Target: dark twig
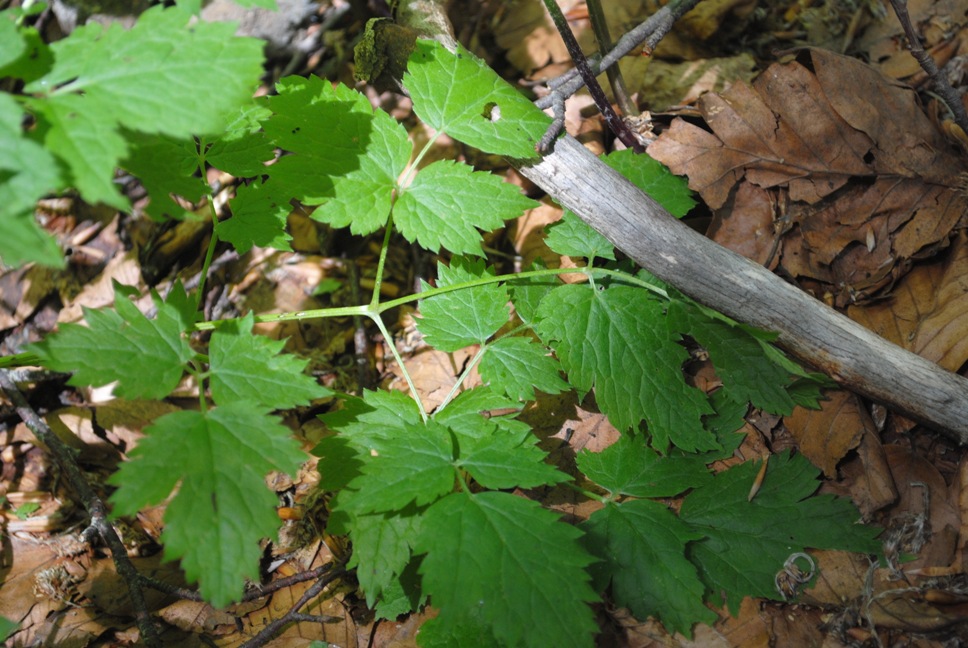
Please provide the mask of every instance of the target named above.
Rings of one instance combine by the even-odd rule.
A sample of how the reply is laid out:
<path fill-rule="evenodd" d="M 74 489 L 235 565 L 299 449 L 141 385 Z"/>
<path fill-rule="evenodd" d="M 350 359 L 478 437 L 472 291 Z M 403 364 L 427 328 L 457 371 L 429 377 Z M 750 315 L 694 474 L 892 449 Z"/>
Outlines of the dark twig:
<path fill-rule="evenodd" d="M 602 0 L 587 0 L 586 3 L 591 23 L 600 51 L 607 52 L 614 48 L 606 18 L 602 5 Z M 607 76 L 617 103 L 625 116 L 632 116 L 640 114 L 638 108 L 630 97 L 619 65 L 613 65 L 606 69 Z"/>
<path fill-rule="evenodd" d="M 265 597 L 275 592 L 305 581 L 313 580 L 333 571 L 333 563 L 327 563 L 322 566 L 309 571 L 300 573 L 287 577 L 275 580 L 265 585 L 249 591 L 244 594 L 240 601 L 244 603 Z M 140 581 L 144 586 L 181 599 L 199 602 L 204 600 L 197 591 L 172 585 L 146 576 L 140 575 Z M 343 574 L 342 569 L 338 569 L 336 575 Z"/>
<path fill-rule="evenodd" d="M 644 42 L 647 53 L 651 51 L 672 28 L 674 24 L 680 17 L 698 4 L 700 0 L 672 0 L 672 1 L 622 37 L 613 49 L 602 58 L 597 55 L 588 59 L 590 65 L 595 74 L 599 74 L 603 69 L 607 69 Z M 550 108 L 554 101 L 553 94 L 557 93 L 566 98 L 578 91 L 585 83 L 576 71 L 572 71 L 548 82 L 548 86 L 553 92 L 535 102 L 540 109 Z"/>
<path fill-rule="evenodd" d="M 85 478 L 69 449 L 32 408 L 7 370 L 0 370 L 0 388 L 13 404 L 18 414 L 37 439 L 48 449 L 65 476 L 69 485 L 91 517 L 91 525 L 109 548 L 118 573 L 126 583 L 144 645 L 154 648 L 162 645 L 156 625 L 148 610 L 141 585 L 140 576 L 128 557 L 126 549 L 114 528 L 107 520 L 107 509 Z"/>
<path fill-rule="evenodd" d="M 645 149 L 636 136 L 627 125 L 615 111 L 593 73 L 571 30 L 563 13 L 555 0 L 543 0 L 582 78 L 597 106 L 604 117 L 607 125 L 624 144 L 638 153 L 643 153 Z"/>
<path fill-rule="evenodd" d="M 907 37 L 911 53 L 925 71 L 933 81 L 938 94 L 943 100 L 951 111 L 958 126 L 968 134 L 968 115 L 961 98 L 938 68 L 931 56 L 925 51 L 908 12 L 906 0 L 889 0 Z"/>
<path fill-rule="evenodd" d="M 340 569 L 331 571 L 308 588 L 288 612 L 268 624 L 248 642 L 242 644 L 242 648 L 256 648 L 263 645 L 274 637 L 286 624 L 299 620 L 305 616 L 299 613 L 300 609 L 321 593 L 329 583 L 344 572 Z"/>

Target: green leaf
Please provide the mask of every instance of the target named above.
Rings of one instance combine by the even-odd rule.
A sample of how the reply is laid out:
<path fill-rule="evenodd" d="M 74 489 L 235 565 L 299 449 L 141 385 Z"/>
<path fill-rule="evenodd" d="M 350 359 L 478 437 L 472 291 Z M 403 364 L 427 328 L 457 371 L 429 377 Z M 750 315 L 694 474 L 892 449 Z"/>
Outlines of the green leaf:
<path fill-rule="evenodd" d="M 547 349 L 526 337 L 503 337 L 487 347 L 479 368 L 483 380 L 499 391 L 517 400 L 534 400 L 536 388 L 547 394 L 554 394 L 569 390 L 570 386 L 560 376 L 561 367 L 558 362 L 547 354 Z"/>
<path fill-rule="evenodd" d="M 180 196 L 194 203 L 211 192 L 208 184 L 196 175 L 198 168 L 198 152 L 194 141 L 161 135 L 129 132 L 127 136 L 129 151 L 121 166 L 140 179 L 151 198 L 144 212 L 156 220 L 162 220 L 166 217 L 181 220 L 189 214 L 172 196 Z"/>
<path fill-rule="evenodd" d="M 436 41 L 418 40 L 402 82 L 413 100 L 415 113 L 428 125 L 482 151 L 526 160 L 536 157 L 535 147 L 552 120 L 539 110 L 484 63 L 462 48 L 454 55 Z"/>
<path fill-rule="evenodd" d="M 417 242 L 427 250 L 437 253 L 442 247 L 454 254 L 470 254 L 483 256 L 480 230 L 487 232 L 503 226 L 505 220 L 516 218 L 526 210 L 538 204 L 520 193 L 520 189 L 491 173 L 477 172 L 466 164 L 445 160 L 433 163 L 421 170 L 410 186 L 406 187 L 394 208 L 394 223 L 409 242 Z"/>
<path fill-rule="evenodd" d="M 473 344 L 482 344 L 508 321 L 507 303 L 509 299 L 506 289 L 498 283 L 490 283 L 448 292 L 422 300 L 420 306 L 421 318 L 418 322 L 418 329 L 434 347 L 447 352 L 452 352 Z M 494 268 L 485 268 L 484 260 L 471 260 L 461 257 L 453 257 L 450 266 L 438 265 L 438 288 L 495 276 Z"/>
<path fill-rule="evenodd" d="M 601 562 L 593 566 L 603 586 L 611 582 L 613 599 L 618 606 L 628 607 L 636 618 L 657 617 L 670 629 L 690 637 L 693 624 L 697 622 L 713 624 L 718 615 L 703 604 L 704 587 L 697 574 L 695 566 L 686 558 L 686 542 L 702 538 L 702 534 L 681 521 L 663 505 L 647 500 L 634 500 L 619 504 L 610 503 L 592 515 L 581 527 L 586 533 L 583 543 Z"/>
<path fill-rule="evenodd" d="M 266 163 L 275 158 L 275 149 L 262 130 L 262 122 L 270 117 L 272 113 L 267 106 L 253 103 L 243 107 L 217 138 L 212 140 L 205 154 L 206 159 L 211 165 L 236 177 L 249 177 L 267 173 Z"/>
<path fill-rule="evenodd" d="M 292 209 L 287 199 L 278 193 L 279 187 L 274 184 L 268 187 L 260 182 L 255 182 L 238 187 L 235 198 L 231 202 L 233 214 L 231 218 L 218 224 L 219 236 L 233 245 L 240 254 L 246 253 L 254 246 L 270 247 L 281 250 L 290 250 L 291 235 L 286 231 L 287 218 Z"/>
<path fill-rule="evenodd" d="M 347 567 L 357 567 L 357 579 L 366 596 L 367 605 L 372 608 L 382 597 L 386 589 L 396 583 L 411 559 L 411 545 L 419 532 L 421 518 L 413 508 L 405 512 L 390 514 L 379 514 L 357 515 L 353 517 L 350 535 L 353 545 L 353 553 Z"/>
<path fill-rule="evenodd" d="M 185 364 L 194 354 L 183 334 L 183 321 L 178 307 L 156 300 L 157 316 L 149 321 L 134 304 L 116 289 L 115 310 L 83 310 L 88 327 L 77 324 L 64 324 L 57 333 L 29 347 L 29 352 L 36 353 L 45 366 L 56 371 L 74 372 L 69 384 L 100 386 L 119 381 L 114 394 L 126 398 L 164 398 L 177 386 L 185 369 Z"/>
<path fill-rule="evenodd" d="M 11 64 L 19 59 L 27 50 L 27 45 L 25 39 L 20 33 L 14 21 L 14 16 L 12 13 L 4 12 L 0 14 L 0 69 Z"/>
<path fill-rule="evenodd" d="M 316 466 L 321 478 L 319 484 L 322 491 L 333 492 L 338 491 L 346 487 L 351 481 L 362 473 L 363 460 L 360 452 L 346 436 L 336 435 L 321 439 L 312 452 L 321 459 Z"/>
<path fill-rule="evenodd" d="M 19 624 L 4 617 L 0 617 L 0 641 L 4 641 L 18 629 Z"/>
<path fill-rule="evenodd" d="M 697 204 L 688 185 L 687 178 L 674 175 L 665 165 L 646 154 L 637 154 L 632 149 L 617 150 L 601 158 L 607 165 L 618 171 L 637 187 L 650 196 L 674 216 L 681 217 L 685 215 Z"/>
<path fill-rule="evenodd" d="M 661 457 L 640 438 L 623 435 L 618 441 L 597 454 L 586 450 L 577 455 L 577 465 L 587 477 L 615 495 L 629 495 L 637 497 L 673 497 L 691 488 L 696 487 L 711 479 L 703 457 L 695 455 Z"/>
<path fill-rule="evenodd" d="M 578 543 L 580 532 L 534 502 L 505 493 L 488 492 L 474 495 L 459 493 L 450 495 L 431 506 L 425 514 L 414 552 L 427 553 L 420 568 L 425 592 L 430 595 L 432 605 L 440 610 L 437 632 L 458 639 L 468 627 L 487 630 L 497 641 L 487 645 L 520 646 L 593 646 L 592 636 L 597 629 L 589 603 L 596 600 L 585 569 L 593 560 Z"/>
<path fill-rule="evenodd" d="M 272 340 L 264 336 L 251 334 L 255 317 L 250 313 L 244 319 L 228 323 L 212 334 L 209 352 L 211 377 L 210 382 L 213 400 L 220 405 L 236 401 L 244 401 L 270 409 L 289 409 L 299 405 L 308 405 L 311 401 L 333 394 L 315 380 L 303 372 L 308 362 L 290 354 L 278 355 L 285 345 L 285 340 Z"/>
<path fill-rule="evenodd" d="M 843 550 L 878 554 L 881 545 L 874 539 L 882 529 L 856 524 L 861 515 L 849 500 L 826 495 L 810 497 L 819 486 L 817 471 L 804 456 L 785 453 L 771 456 L 762 486 L 753 499 L 747 500 L 761 462 L 746 462 L 717 475 L 707 484 L 685 496 L 679 517 L 703 535 L 703 539 L 690 545 L 690 559 L 696 564 L 707 591 L 707 599 L 719 606 L 724 598 L 732 613 L 736 614 L 743 596 L 779 599 L 774 580 L 788 557 L 807 548 Z"/>
<path fill-rule="evenodd" d="M 36 110 L 40 128 L 44 135 L 45 148 L 64 162 L 70 171 L 69 183 L 78 189 L 86 201 L 93 203 L 103 203 L 121 210 L 129 209 L 128 201 L 120 193 L 113 180 L 115 167 L 127 152 L 127 144 L 115 129 L 115 125 L 97 115 L 100 109 L 87 96 L 75 95 L 65 95 L 56 101 L 34 102 L 30 105 Z"/>
<path fill-rule="evenodd" d="M 774 362 L 765 354 L 760 340 L 755 335 L 760 332 L 739 324 L 731 326 L 719 319 L 714 319 L 683 302 L 675 301 L 670 305 L 670 316 L 681 330 L 689 335 L 706 348 L 717 373 L 732 399 L 741 402 L 750 402 L 756 407 L 772 413 L 787 415 L 792 413 L 795 402 L 785 388 L 791 381 L 790 372 L 783 366 Z"/>
<path fill-rule="evenodd" d="M 511 276 L 506 284 L 510 293 L 516 314 L 525 323 L 532 324 L 535 320 L 539 303 L 543 298 L 561 283 L 555 276 L 548 276 L 521 278 L 517 276 Z M 546 268 L 544 261 L 538 258 L 528 270 L 540 270 Z"/>
<path fill-rule="evenodd" d="M 103 126 L 119 124 L 133 130 L 150 133 L 161 133 L 177 137 L 219 132 L 225 125 L 224 116 L 229 110 L 248 102 L 262 75 L 262 42 L 256 39 L 235 37 L 233 24 L 192 21 L 191 14 L 180 9 L 155 7 L 143 13 L 129 31 L 115 23 L 105 30 L 99 23 L 90 23 L 74 31 L 71 36 L 52 44 L 56 62 L 49 74 L 26 87 L 27 92 L 45 92 L 49 103 L 55 104 L 82 95 L 88 100 L 87 118 Z"/>
<path fill-rule="evenodd" d="M 47 74 L 53 66 L 54 60 L 51 49 L 37 29 L 30 27 L 21 27 L 16 36 L 8 40 L 6 35 L 0 33 L 0 78 L 12 77 L 21 80 L 25 83 L 29 83 Z M 15 51 L 20 53 L 15 58 L 11 58 Z M 0 25 L 1 32 L 4 25 Z M 2 49 L 5 45 L 9 49 Z"/>
<path fill-rule="evenodd" d="M 457 464 L 468 472 L 480 485 L 490 489 L 533 488 L 542 485 L 551 485 L 570 480 L 569 476 L 546 462 L 547 454 L 535 445 L 537 440 L 530 431 L 520 434 L 510 434 L 491 425 L 490 433 L 485 436 L 458 436 L 460 454 Z"/>
<path fill-rule="evenodd" d="M 330 428 L 338 431 L 347 436 L 358 449 L 365 450 L 368 454 L 372 451 L 379 453 L 385 440 L 409 434 L 412 429 L 421 427 L 423 423 L 418 406 L 410 397 L 401 392 L 366 391 L 363 398 L 352 397 L 343 399 L 343 409 L 319 416 Z"/>
<path fill-rule="evenodd" d="M 372 233 L 386 224 L 397 179 L 408 164 L 412 148 L 404 128 L 383 111 L 374 111 L 366 97 L 342 85 L 334 87 L 330 82 L 314 77 L 307 79 L 290 77 L 277 84 L 279 95 L 267 101 L 274 115 L 264 123 L 265 132 L 275 144 L 294 154 L 283 157 L 266 170 L 270 177 L 269 184 L 280 183 L 277 194 L 297 199 L 308 205 L 322 205 L 313 214 L 313 218 L 337 227 L 350 226 L 351 232 L 362 235 Z"/>
<path fill-rule="evenodd" d="M 288 429 L 261 407 L 251 403 L 234 402 L 205 412 L 181 411 L 165 415 L 145 430 L 146 436 L 131 454 L 132 460 L 123 464 L 108 482 L 121 488 L 110 497 L 117 515 L 133 515 L 143 506 L 163 502 L 177 486 L 177 491 L 167 506 L 165 516 L 166 527 L 162 537 L 167 559 L 179 559 L 188 579 L 199 582 L 201 595 L 216 607 L 223 607 L 241 596 L 246 578 L 257 579 L 259 574 L 260 538 L 274 535 L 280 523 L 276 514 L 277 498 L 265 485 L 264 476 L 271 469 L 293 475 L 305 457 Z"/>
<path fill-rule="evenodd" d="M 600 258 L 615 260 L 614 247 L 606 238 L 583 221 L 571 211 L 566 210 L 563 214 L 561 219 L 548 227 L 545 242 L 548 247 L 558 254 L 575 257 Z"/>
<path fill-rule="evenodd" d="M 414 502 L 417 506 L 425 505 L 452 491 L 455 485 L 456 474 L 453 466 L 454 450 L 449 430 L 431 419 L 422 425 L 409 428 L 406 433 L 385 438 L 377 446 L 376 454 L 364 463 L 361 475 L 353 480 L 348 487 L 359 492 L 353 499 L 353 512 L 359 514 L 400 510 Z"/>
<path fill-rule="evenodd" d="M 618 430 L 626 431 L 646 419 L 656 450 L 665 451 L 670 442 L 687 451 L 717 449 L 718 442 L 702 425 L 702 416 L 713 411 L 702 391 L 687 385 L 683 379 L 682 364 L 688 357 L 686 350 L 678 344 L 679 336 L 666 317 L 666 302 L 655 301 L 646 290 L 620 285 L 597 289 L 588 284 L 559 286 L 542 300 L 538 310 L 539 319 L 536 329 L 541 339 L 554 348 L 573 385 L 583 392 L 594 387 L 598 404 Z"/>

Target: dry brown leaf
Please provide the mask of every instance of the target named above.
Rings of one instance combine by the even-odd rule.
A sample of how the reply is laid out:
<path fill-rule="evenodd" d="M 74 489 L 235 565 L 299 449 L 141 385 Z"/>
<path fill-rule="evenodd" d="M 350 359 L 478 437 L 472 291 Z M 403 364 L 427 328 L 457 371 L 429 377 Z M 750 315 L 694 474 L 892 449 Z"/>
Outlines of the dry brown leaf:
<path fill-rule="evenodd" d="M 968 359 L 968 237 L 962 232 L 953 241 L 950 252 L 940 261 L 918 266 L 898 283 L 888 300 L 872 304 L 850 307 L 847 312 L 848 316 L 883 337 L 952 371 L 958 371 Z"/>
<path fill-rule="evenodd" d="M 941 248 L 968 209 L 960 176 L 967 168 L 920 108 L 913 91 L 889 79 L 859 61 L 820 50 L 809 50 L 792 63 L 772 65 L 751 87 L 739 82 L 721 94 L 704 95 L 699 108 L 713 133 L 679 119 L 649 147 L 649 153 L 678 173 L 689 176 L 689 183 L 717 213 L 713 231 L 723 235 L 722 243 L 737 245 L 748 257 L 767 262 L 779 254 L 779 265 L 790 275 L 827 282 L 839 305 L 851 304 L 888 287 L 909 269 L 910 260 L 931 255 Z M 786 232 L 778 243 L 766 230 L 771 205 L 777 230 Z M 734 213 L 740 219 L 749 209 L 754 215 L 754 224 L 726 223 Z M 757 190 L 739 190 L 745 183 L 775 193 L 765 196 Z"/>
<path fill-rule="evenodd" d="M 837 472 L 837 464 L 847 453 L 858 445 L 865 431 L 877 434 L 873 422 L 857 396 L 847 391 L 834 391 L 825 393 L 827 398 L 819 404 L 822 408 L 818 411 L 797 406 L 790 416 L 785 417 L 784 421 L 789 431 L 797 440 L 801 452 L 829 478 L 835 477 Z"/>
<path fill-rule="evenodd" d="M 538 0 L 520 0 L 508 4 L 494 32 L 498 46 L 507 51 L 506 56 L 515 67 L 526 75 L 530 75 L 533 71 L 551 63 L 562 63 L 571 60 L 570 56 L 542 2 Z M 565 12 L 577 2 L 560 2 L 559 4 Z"/>

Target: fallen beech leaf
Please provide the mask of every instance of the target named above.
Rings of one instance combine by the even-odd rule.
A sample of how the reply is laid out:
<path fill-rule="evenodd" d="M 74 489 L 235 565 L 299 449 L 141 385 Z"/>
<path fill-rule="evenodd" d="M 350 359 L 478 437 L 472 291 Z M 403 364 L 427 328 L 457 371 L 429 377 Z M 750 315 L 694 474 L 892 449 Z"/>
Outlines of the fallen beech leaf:
<path fill-rule="evenodd" d="M 698 106 L 711 132 L 679 119 L 649 147 L 649 153 L 678 173 L 689 176 L 689 183 L 716 212 L 712 231 L 721 243 L 734 245 L 749 257 L 766 263 L 777 253 L 780 266 L 787 274 L 828 283 L 838 305 L 853 304 L 888 288 L 910 268 L 910 260 L 927 257 L 946 245 L 947 238 L 968 210 L 959 175 L 968 168 L 921 109 L 913 91 L 856 60 L 820 50 L 809 50 L 789 64 L 773 64 L 750 86 L 739 82 L 723 93 L 703 95 Z M 763 194 L 743 188 L 748 185 L 773 192 L 773 218 L 785 233 L 779 243 L 764 235 L 767 215 Z M 721 224 L 734 214 L 743 215 L 752 206 L 756 225 Z M 738 242 L 737 232 L 756 233 L 755 241 Z"/>
<path fill-rule="evenodd" d="M 792 415 L 785 417 L 784 422 L 791 433 L 798 441 L 800 451 L 806 456 L 830 478 L 836 477 L 836 465 L 847 453 L 858 445 L 866 429 L 877 433 L 868 414 L 855 394 L 844 391 L 835 391 L 826 393 L 827 400 L 821 402 L 821 410 L 810 410 L 797 406 Z"/>

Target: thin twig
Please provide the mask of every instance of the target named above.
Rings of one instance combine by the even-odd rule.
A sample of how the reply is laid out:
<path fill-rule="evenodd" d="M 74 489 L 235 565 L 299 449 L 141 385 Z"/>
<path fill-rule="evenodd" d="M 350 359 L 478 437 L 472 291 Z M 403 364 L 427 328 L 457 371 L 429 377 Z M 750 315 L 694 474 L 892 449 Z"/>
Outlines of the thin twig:
<path fill-rule="evenodd" d="M 300 583 L 322 577 L 325 574 L 333 569 L 333 563 L 327 563 L 317 568 L 273 581 L 243 594 L 240 602 L 244 603 L 263 598 L 275 592 Z M 181 599 L 198 602 L 204 602 L 203 598 L 197 591 L 172 585 L 147 576 L 141 575 L 140 580 L 144 586 Z M 340 569 L 339 574 L 344 572 Z"/>
<path fill-rule="evenodd" d="M 932 58 L 924 49 L 908 12 L 906 0 L 890 0 L 892 6 L 907 37 L 910 51 L 914 57 L 933 81 L 938 94 L 943 100 L 951 111 L 958 126 L 968 134 L 968 114 L 958 93 L 953 89 L 945 76 L 940 71 Z"/>
<path fill-rule="evenodd" d="M 297 620 L 301 615 L 299 610 L 322 592 L 329 583 L 342 574 L 342 570 L 333 570 L 310 586 L 287 613 L 269 623 L 249 641 L 243 644 L 241 648 L 256 648 L 263 645 L 270 640 L 286 625 Z"/>
<path fill-rule="evenodd" d="M 126 549 L 114 528 L 107 520 L 107 508 L 83 475 L 71 452 L 30 405 L 8 371 L 0 369 L 0 388 L 13 404 L 19 416 L 42 444 L 46 446 L 65 476 L 69 485 L 91 517 L 91 525 L 109 548 L 118 573 L 127 585 L 136 620 L 141 632 L 143 644 L 153 648 L 162 645 L 155 623 L 148 610 L 141 585 L 140 576 L 128 557 Z"/>
<path fill-rule="evenodd" d="M 586 4 L 591 23 L 600 51 L 607 52 L 614 48 L 606 18 L 602 5 L 602 0 L 587 0 Z M 621 70 L 617 64 L 607 68 L 606 73 L 617 103 L 625 116 L 634 116 L 639 114 L 638 108 L 632 100 L 628 92 Z"/>
<path fill-rule="evenodd" d="M 597 106 L 604 117 L 607 125 L 625 146 L 634 150 L 638 153 L 643 153 L 645 148 L 628 126 L 617 114 L 600 86 L 571 30 L 563 13 L 555 0 L 543 0 L 582 78 Z"/>
<path fill-rule="evenodd" d="M 610 51 L 603 58 L 597 55 L 587 58 L 594 73 L 597 74 L 613 65 L 638 46 L 644 42 L 647 53 L 651 51 L 672 28 L 674 24 L 680 17 L 698 4 L 701 0 L 672 0 L 669 4 L 663 7 L 649 18 L 624 35 Z M 534 102 L 539 108 L 544 109 L 551 107 L 554 100 L 551 94 L 558 93 L 564 97 L 569 97 L 580 89 L 584 83 L 577 71 L 572 71 L 548 82 L 548 86 L 552 93 Z"/>

